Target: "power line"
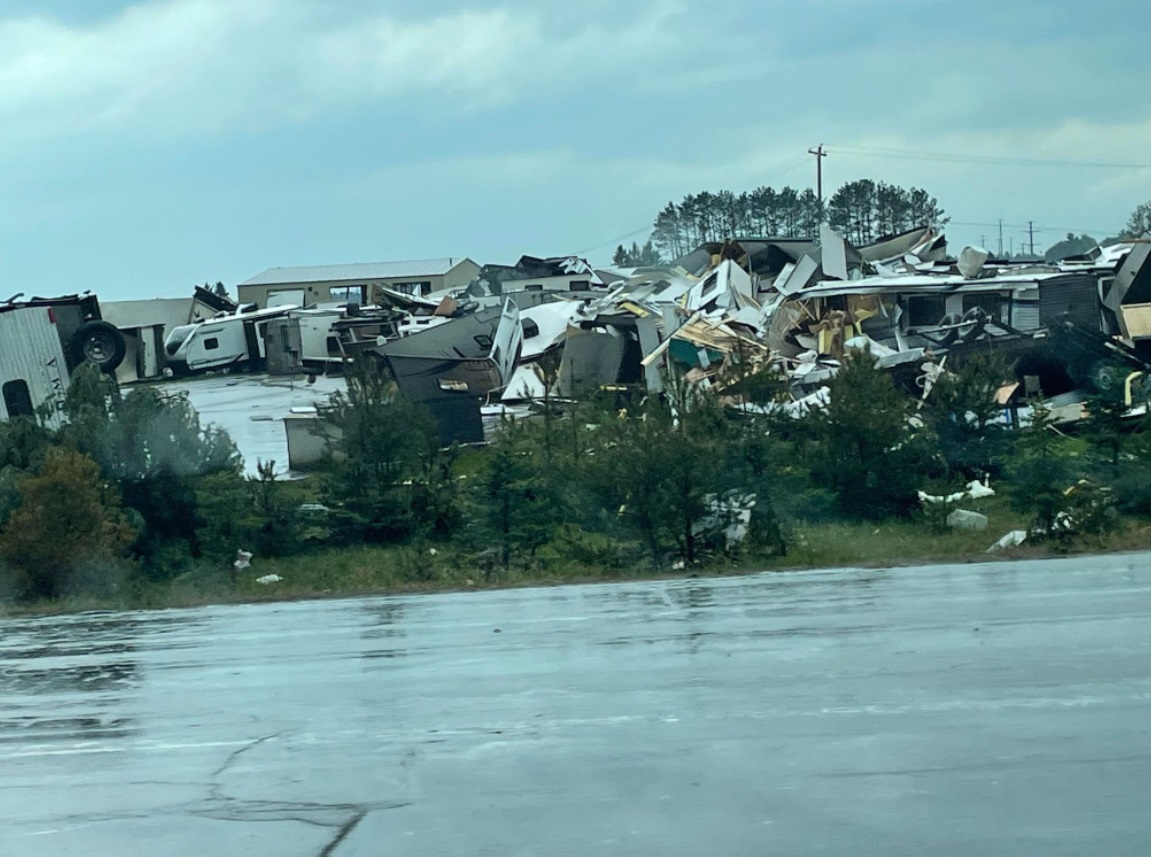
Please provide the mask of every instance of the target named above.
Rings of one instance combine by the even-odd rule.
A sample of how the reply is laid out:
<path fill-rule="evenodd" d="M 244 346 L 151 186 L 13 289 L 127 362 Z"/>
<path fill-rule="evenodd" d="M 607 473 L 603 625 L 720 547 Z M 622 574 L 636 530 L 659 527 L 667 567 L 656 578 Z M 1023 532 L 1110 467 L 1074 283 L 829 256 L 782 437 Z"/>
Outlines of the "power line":
<path fill-rule="evenodd" d="M 1013 228 L 1023 230 L 1033 229 L 1034 232 L 1051 232 L 1108 235 L 1117 235 L 1122 233 L 1123 229 L 1094 229 L 1079 227 L 1072 227 L 1031 224 L 1027 223 L 1003 223 L 1004 228 Z M 945 225 L 952 226 L 976 227 L 999 228 L 999 222 L 968 222 L 951 220 Z"/>
<path fill-rule="evenodd" d="M 1089 160 L 1036 158 L 948 153 L 907 150 L 891 148 L 844 145 L 834 145 L 826 148 L 840 153 L 911 160 L 915 160 L 996 165 L 1099 168 L 1116 169 L 1144 169 L 1151 170 L 1151 164 L 1144 164 Z"/>

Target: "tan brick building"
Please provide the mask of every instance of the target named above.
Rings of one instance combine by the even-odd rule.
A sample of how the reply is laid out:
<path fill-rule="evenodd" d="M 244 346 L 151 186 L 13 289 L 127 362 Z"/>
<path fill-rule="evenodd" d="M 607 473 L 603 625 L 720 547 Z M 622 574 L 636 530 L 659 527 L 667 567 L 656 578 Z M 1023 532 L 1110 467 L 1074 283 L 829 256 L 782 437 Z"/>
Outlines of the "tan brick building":
<path fill-rule="evenodd" d="M 237 289 L 239 302 L 243 304 L 256 303 L 260 308 L 290 304 L 304 306 L 333 302 L 356 302 L 367 304 L 371 301 L 373 286 L 384 286 L 411 294 L 421 295 L 465 286 L 480 272 L 480 266 L 467 257 L 447 257 L 439 259 L 392 262 L 344 264 L 323 266 L 271 268 L 240 284 Z"/>

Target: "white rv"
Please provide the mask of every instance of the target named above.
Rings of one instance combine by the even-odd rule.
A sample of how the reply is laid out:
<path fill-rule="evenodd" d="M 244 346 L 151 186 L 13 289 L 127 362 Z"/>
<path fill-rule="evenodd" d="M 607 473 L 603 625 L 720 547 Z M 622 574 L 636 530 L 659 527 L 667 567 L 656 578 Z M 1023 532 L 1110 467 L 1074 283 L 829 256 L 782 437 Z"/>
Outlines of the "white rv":
<path fill-rule="evenodd" d="M 269 321 L 286 315 L 296 307 L 284 306 L 260 310 L 256 309 L 221 315 L 174 328 L 167 336 L 165 346 L 169 366 L 175 375 L 186 375 L 204 371 L 232 368 L 260 368 L 266 358 L 265 332 Z"/>

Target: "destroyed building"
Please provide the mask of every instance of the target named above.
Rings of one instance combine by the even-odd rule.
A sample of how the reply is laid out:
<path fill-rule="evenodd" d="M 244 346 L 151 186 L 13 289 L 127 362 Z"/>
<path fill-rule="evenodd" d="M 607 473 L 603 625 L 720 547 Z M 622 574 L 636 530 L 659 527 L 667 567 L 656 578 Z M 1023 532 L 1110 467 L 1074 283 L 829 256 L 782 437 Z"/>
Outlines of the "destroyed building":
<path fill-rule="evenodd" d="M 865 350 L 907 390 L 922 396 L 924 377 L 958 366 L 970 355 L 991 350 L 1005 356 L 1032 393 L 1051 398 L 1097 387 L 1116 362 L 1142 372 L 1151 360 L 1151 242 L 1130 241 L 1057 264 L 998 260 L 982 249 L 968 247 L 952 258 L 943 232 L 926 226 L 855 248 L 825 224 L 816 239 L 739 238 L 705 244 L 668 266 L 641 268 L 597 297 L 552 295 L 548 317 L 555 323 L 567 318 L 566 334 L 551 328 L 544 347 L 525 354 L 512 385 L 504 396 L 531 398 L 546 393 L 575 398 L 604 387 L 630 387 L 658 394 L 672 374 L 693 385 L 730 392 L 739 380 L 767 371 L 777 378 L 791 402 L 816 402 L 847 350 Z M 551 353 L 558 368 L 549 373 L 529 369 L 542 353 Z"/>

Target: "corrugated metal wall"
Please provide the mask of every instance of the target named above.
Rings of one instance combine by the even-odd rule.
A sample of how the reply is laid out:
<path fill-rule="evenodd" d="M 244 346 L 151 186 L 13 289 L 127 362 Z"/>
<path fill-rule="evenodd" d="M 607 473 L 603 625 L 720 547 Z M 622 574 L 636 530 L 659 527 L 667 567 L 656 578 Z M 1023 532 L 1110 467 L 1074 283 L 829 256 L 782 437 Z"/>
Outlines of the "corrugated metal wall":
<path fill-rule="evenodd" d="M 1040 302 L 1036 300 L 1025 300 L 1015 299 L 1012 303 L 1012 308 L 1010 324 L 1018 330 L 1028 333 L 1034 332 L 1040 328 Z"/>
<path fill-rule="evenodd" d="M 1049 326 L 1053 320 L 1064 316 L 1076 325 L 1095 331 L 1101 331 L 1101 306 L 1098 295 L 1097 281 L 1095 277 L 1089 274 L 1055 278 L 1041 282 L 1039 286 L 1040 302 L 1040 321 L 1045 326 Z"/>
<path fill-rule="evenodd" d="M 68 386 L 68 376 L 64 353 L 55 324 L 51 321 L 49 307 L 33 307 L 0 312 L 0 385 L 16 380 L 23 380 L 28 386 L 33 406 L 37 408 L 49 403 L 57 414 L 50 423 L 55 427 L 61 422 L 58 413 Z M 8 418 L 7 408 L 0 396 L 0 419 Z"/>

